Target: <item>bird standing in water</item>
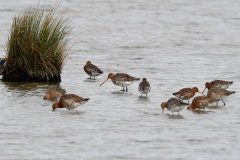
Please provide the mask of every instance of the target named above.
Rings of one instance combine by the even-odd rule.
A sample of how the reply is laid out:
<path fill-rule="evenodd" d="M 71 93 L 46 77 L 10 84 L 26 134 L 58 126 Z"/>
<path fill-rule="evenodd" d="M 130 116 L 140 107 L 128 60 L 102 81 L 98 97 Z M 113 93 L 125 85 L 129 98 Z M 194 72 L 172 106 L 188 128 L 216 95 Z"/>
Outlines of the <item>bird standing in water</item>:
<path fill-rule="evenodd" d="M 170 98 L 167 102 L 163 102 L 161 105 L 162 110 L 162 114 L 164 113 L 164 109 L 166 108 L 170 111 L 172 111 L 172 116 L 173 114 L 173 112 L 178 112 L 178 116 L 179 115 L 179 111 L 180 111 L 185 108 L 188 104 L 182 101 L 181 99 L 177 98 Z"/>
<path fill-rule="evenodd" d="M 88 101 L 90 99 L 88 98 L 83 98 L 77 95 L 73 94 L 66 94 L 62 96 L 61 97 L 59 101 L 60 102 L 55 102 L 52 106 L 52 111 L 55 111 L 56 108 L 65 108 L 69 110 L 71 110 L 77 107 L 77 104 L 82 104 Z"/>
<path fill-rule="evenodd" d="M 127 87 L 133 83 L 135 81 L 141 80 L 139 79 L 141 78 L 136 78 L 129 75 L 125 73 L 119 73 L 113 74 L 115 73 L 109 73 L 107 79 L 99 86 L 101 86 L 109 79 L 111 79 L 112 83 L 118 86 L 120 86 L 124 89 L 121 91 L 126 91 L 127 93 L 128 89 Z"/>
<path fill-rule="evenodd" d="M 65 89 L 63 89 L 59 87 L 50 87 L 47 91 L 45 97 L 44 95 L 43 100 L 49 100 L 53 101 L 58 99 L 59 98 L 63 95 L 67 93 L 66 92 Z"/>
<path fill-rule="evenodd" d="M 235 93 L 235 91 L 229 91 L 225 89 L 219 88 L 213 88 L 209 90 L 208 91 L 207 96 L 211 98 L 217 102 L 220 101 L 222 101 L 225 107 L 225 101 L 224 103 L 223 98 L 230 95 Z M 217 104 L 218 106 L 218 103 Z"/>
<path fill-rule="evenodd" d="M 189 105 L 187 109 L 194 110 L 198 109 L 199 110 L 203 109 L 205 112 L 205 108 L 208 107 L 209 104 L 212 103 L 212 99 L 210 97 L 204 96 L 198 96 L 194 98 L 191 104 L 192 105 Z"/>
<path fill-rule="evenodd" d="M 233 81 L 218 80 L 215 80 L 211 82 L 206 82 L 205 84 L 205 88 L 202 93 L 204 93 L 204 92 L 207 88 L 209 90 L 213 88 L 219 88 L 226 89 L 233 84 Z"/>
<path fill-rule="evenodd" d="M 143 78 L 141 83 L 139 85 L 138 90 L 141 92 L 141 97 L 142 95 L 142 94 L 146 94 L 146 97 L 149 92 L 150 92 L 151 88 L 150 84 L 147 80 L 146 78 Z"/>
<path fill-rule="evenodd" d="M 98 75 L 103 74 L 103 71 L 100 69 L 95 65 L 90 62 L 92 61 L 87 61 L 85 67 L 84 65 L 84 70 L 90 77 L 91 80 L 93 76 L 94 81 L 95 79 L 95 77 L 100 76 Z"/>
<path fill-rule="evenodd" d="M 200 92 L 199 91 L 197 87 L 192 87 L 194 88 L 184 88 L 182 89 L 177 92 L 173 93 L 173 95 L 183 100 L 188 100 L 188 104 L 189 102 L 189 100 L 194 96 L 196 92 Z"/>

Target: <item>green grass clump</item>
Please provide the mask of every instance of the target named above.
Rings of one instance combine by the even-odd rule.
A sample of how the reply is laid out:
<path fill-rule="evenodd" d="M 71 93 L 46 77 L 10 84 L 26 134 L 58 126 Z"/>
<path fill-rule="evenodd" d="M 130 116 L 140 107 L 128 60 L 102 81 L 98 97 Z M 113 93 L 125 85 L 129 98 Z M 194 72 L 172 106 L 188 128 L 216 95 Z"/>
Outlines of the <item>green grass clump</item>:
<path fill-rule="evenodd" d="M 4 79 L 12 79 L 16 78 L 16 80 L 51 81 L 55 80 L 59 81 L 62 68 L 66 58 L 68 51 L 68 47 L 67 47 L 70 28 L 65 18 L 59 17 L 58 19 L 55 15 L 54 9 L 48 10 L 39 6 L 35 8 L 31 7 L 28 8 L 13 19 L 13 22 L 10 31 L 10 35 L 7 44 L 7 64 L 4 75 L 6 78 Z M 17 76 L 18 73 L 22 75 Z"/>

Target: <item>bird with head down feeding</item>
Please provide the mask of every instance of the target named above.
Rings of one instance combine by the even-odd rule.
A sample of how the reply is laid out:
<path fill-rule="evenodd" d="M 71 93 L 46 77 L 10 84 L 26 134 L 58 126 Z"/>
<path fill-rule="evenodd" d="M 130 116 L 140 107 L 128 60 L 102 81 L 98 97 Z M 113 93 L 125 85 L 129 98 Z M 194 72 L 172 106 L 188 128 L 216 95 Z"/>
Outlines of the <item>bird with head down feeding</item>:
<path fill-rule="evenodd" d="M 66 94 L 66 90 L 61 88 L 57 86 L 58 87 L 52 87 L 48 88 L 48 89 L 44 97 L 43 96 L 43 100 L 47 100 L 54 101 L 61 97 L 62 95 Z"/>
<path fill-rule="evenodd" d="M 166 102 L 162 102 L 161 104 L 162 112 L 163 115 L 164 111 L 165 108 L 169 110 L 170 111 L 172 111 L 172 116 L 173 114 L 173 112 L 178 112 L 178 116 L 179 114 L 179 112 L 185 108 L 188 104 L 182 101 L 181 99 L 177 98 L 171 98 Z"/>
<path fill-rule="evenodd" d="M 90 100 L 88 99 L 90 98 L 84 98 L 79 96 L 75 94 L 66 94 L 62 96 L 61 97 L 59 101 L 54 103 L 52 106 L 52 111 L 55 111 L 55 109 L 60 108 L 65 108 L 69 110 L 75 109 L 77 106 L 77 104 L 82 104 Z"/>

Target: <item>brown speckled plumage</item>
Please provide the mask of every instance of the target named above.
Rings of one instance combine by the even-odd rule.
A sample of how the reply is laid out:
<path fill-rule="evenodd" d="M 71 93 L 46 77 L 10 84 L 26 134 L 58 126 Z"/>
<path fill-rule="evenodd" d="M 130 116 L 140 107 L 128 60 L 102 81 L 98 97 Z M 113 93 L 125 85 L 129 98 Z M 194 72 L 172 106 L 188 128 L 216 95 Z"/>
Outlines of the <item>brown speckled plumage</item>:
<path fill-rule="evenodd" d="M 147 80 L 146 78 L 143 78 L 141 83 L 139 85 L 138 89 L 141 93 L 141 95 L 144 94 L 146 94 L 146 97 L 149 92 L 150 92 L 151 88 L 150 84 Z"/>
<path fill-rule="evenodd" d="M 224 103 L 223 98 L 232 94 L 236 92 L 234 91 L 229 91 L 225 89 L 219 88 L 213 88 L 209 90 L 208 91 L 207 96 L 211 98 L 216 101 L 222 101 L 225 107 L 225 101 Z"/>
<path fill-rule="evenodd" d="M 177 92 L 173 93 L 173 95 L 183 100 L 188 100 L 188 104 L 189 102 L 189 100 L 194 96 L 197 91 L 198 93 L 198 88 L 196 87 L 192 87 L 194 88 L 184 88 L 180 90 Z"/>
<path fill-rule="evenodd" d="M 140 80 L 140 78 L 136 78 L 129 75 L 125 73 L 119 73 L 113 74 L 115 73 L 109 73 L 108 77 L 107 78 L 100 86 L 104 84 L 108 79 L 111 79 L 112 83 L 118 86 L 120 86 L 124 89 L 121 91 L 128 91 L 128 90 L 127 86 L 131 85 L 134 81 L 136 81 Z M 124 88 L 125 86 L 126 90 Z"/>
<path fill-rule="evenodd" d="M 233 81 L 218 80 L 215 80 L 211 82 L 206 82 L 205 84 L 205 88 L 202 93 L 207 89 L 209 90 L 213 88 L 219 88 L 226 89 L 233 84 Z"/>
<path fill-rule="evenodd" d="M 163 102 L 161 105 L 162 109 L 162 113 L 163 113 L 165 108 L 166 108 L 170 111 L 172 111 L 172 116 L 173 114 L 173 112 L 178 112 L 178 116 L 179 115 L 179 111 L 180 111 L 185 108 L 188 104 L 184 102 L 182 102 L 182 100 L 178 98 L 170 98 L 167 102 Z"/>
<path fill-rule="evenodd" d="M 59 87 L 50 87 L 47 91 L 45 96 L 42 98 L 45 100 L 49 100 L 53 101 L 56 100 L 62 96 L 62 95 L 66 94 L 66 91 L 63 89 Z"/>
<path fill-rule="evenodd" d="M 87 61 L 86 65 L 84 66 L 84 70 L 90 77 L 91 80 L 92 76 L 94 80 L 96 78 L 94 77 L 100 76 L 98 75 L 103 74 L 103 71 L 100 69 L 95 65 L 90 62 L 92 61 Z"/>
<path fill-rule="evenodd" d="M 59 102 L 54 103 L 52 106 L 53 111 L 57 108 L 66 108 L 70 110 L 76 108 L 76 103 L 80 104 L 88 101 L 90 99 L 88 98 L 83 98 L 77 95 L 73 94 L 66 94 L 62 96 L 61 97 L 59 101 Z"/>
<path fill-rule="evenodd" d="M 191 104 L 188 108 L 189 109 L 194 110 L 198 109 L 199 110 L 204 109 L 205 111 L 206 106 L 207 108 L 210 102 L 211 102 L 211 98 L 206 96 L 198 96 L 194 98 Z"/>

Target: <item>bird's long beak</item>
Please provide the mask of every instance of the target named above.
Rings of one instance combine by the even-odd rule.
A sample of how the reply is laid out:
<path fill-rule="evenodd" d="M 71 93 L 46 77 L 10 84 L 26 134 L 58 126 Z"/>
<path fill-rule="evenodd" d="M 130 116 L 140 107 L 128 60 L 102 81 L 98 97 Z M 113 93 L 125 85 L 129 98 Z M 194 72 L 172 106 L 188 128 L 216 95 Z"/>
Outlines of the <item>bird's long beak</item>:
<path fill-rule="evenodd" d="M 162 114 L 164 114 L 164 108 L 162 108 Z"/>
<path fill-rule="evenodd" d="M 108 79 L 108 78 L 100 85 L 101 87 Z"/>
<path fill-rule="evenodd" d="M 205 96 L 206 95 L 202 92 L 197 92 L 199 93 Z"/>
<path fill-rule="evenodd" d="M 202 93 L 204 93 L 205 89 L 206 91 L 206 86 L 205 88 Z"/>

